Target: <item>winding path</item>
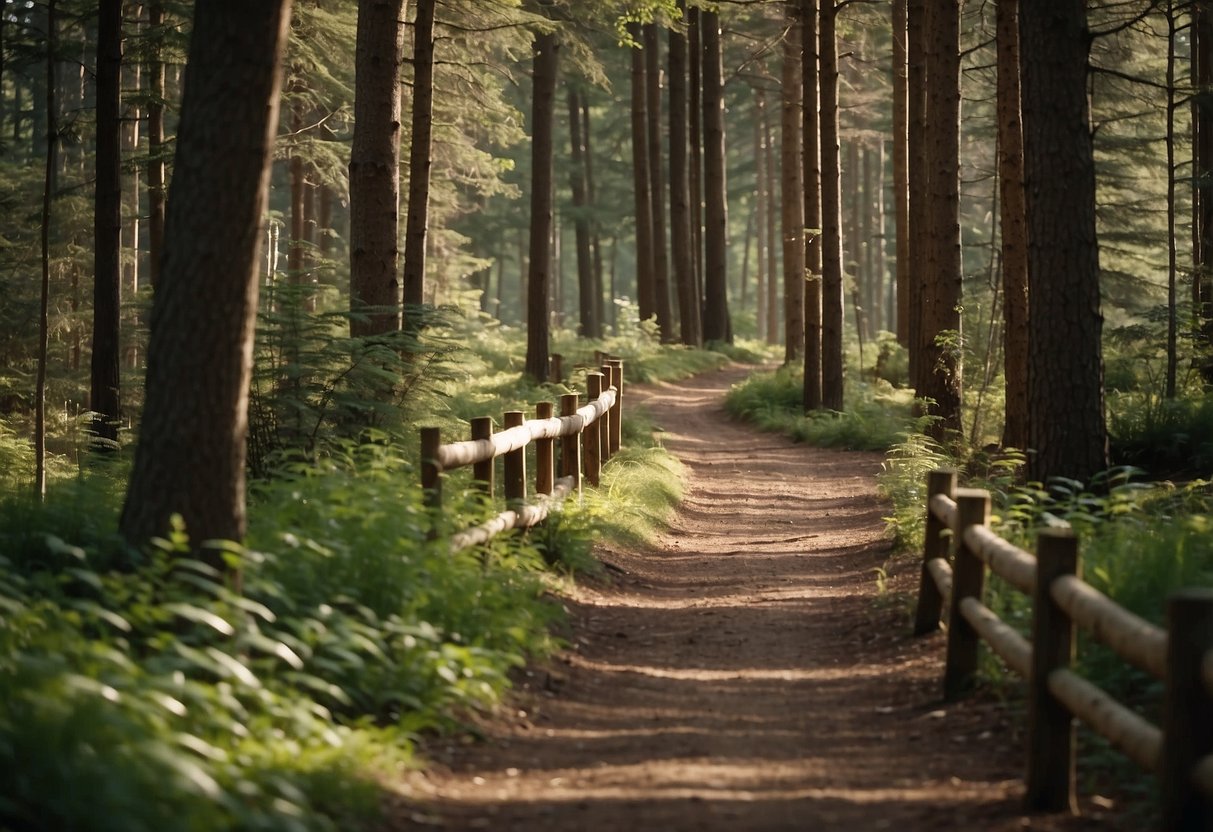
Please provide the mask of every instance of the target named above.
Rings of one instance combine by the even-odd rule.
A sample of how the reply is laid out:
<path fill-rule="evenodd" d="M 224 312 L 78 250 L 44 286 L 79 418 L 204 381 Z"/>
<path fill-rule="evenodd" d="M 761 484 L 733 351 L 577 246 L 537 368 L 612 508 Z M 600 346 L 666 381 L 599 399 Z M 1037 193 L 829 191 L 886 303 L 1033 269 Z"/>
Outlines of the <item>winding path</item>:
<path fill-rule="evenodd" d="M 664 445 L 686 465 L 686 496 L 667 533 L 644 551 L 599 550 L 612 579 L 580 587 L 566 602 L 572 619 L 571 648 L 547 667 L 530 670 L 510 714 L 483 725 L 484 742 L 433 747 L 434 767 L 404 784 L 391 828 L 614 832 L 654 830 L 1055 830 L 1106 829 L 1097 816 L 1082 819 L 1023 817 L 1019 810 L 1019 737 L 1001 707 L 980 701 L 945 706 L 938 698 L 941 638 L 910 638 L 904 606 L 879 592 L 878 577 L 890 553 L 875 483 L 880 456 L 807 448 L 729 421 L 722 409 L 723 393 L 749 371 L 736 367 L 675 384 L 629 388 L 624 407 L 646 406 L 663 432 Z M 912 564 L 897 581 L 912 580 Z"/>

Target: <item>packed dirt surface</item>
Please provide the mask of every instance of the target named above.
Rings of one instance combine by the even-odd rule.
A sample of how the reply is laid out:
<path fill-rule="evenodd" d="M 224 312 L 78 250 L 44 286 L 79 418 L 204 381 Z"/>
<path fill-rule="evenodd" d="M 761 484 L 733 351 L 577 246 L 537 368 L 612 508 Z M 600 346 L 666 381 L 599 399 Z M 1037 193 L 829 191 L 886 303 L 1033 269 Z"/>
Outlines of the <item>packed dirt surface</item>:
<path fill-rule="evenodd" d="M 876 490 L 879 455 L 812 449 L 731 421 L 723 411 L 723 394 L 750 369 L 736 366 L 679 383 L 626 389 L 625 408 L 644 406 L 661 429 L 663 444 L 685 464 L 685 498 L 666 533 L 643 551 L 599 550 L 609 578 L 583 583 L 565 602 L 571 614 L 570 648 L 546 666 L 529 669 L 507 711 L 484 724 L 478 742 L 435 743 L 427 750 L 434 765 L 400 785 L 390 829 L 640 832 L 644 830 L 1079 830 L 1112 828 L 1104 798 L 1087 799 L 1082 818 L 1025 816 L 1020 808 L 1022 743 L 1017 710 L 984 697 L 946 705 L 941 699 L 942 636 L 911 637 L 906 602 L 898 593 L 918 580 L 912 561 L 889 567 L 890 544 L 881 518 L 887 511 Z M 891 590 L 879 581 L 888 566 Z"/>

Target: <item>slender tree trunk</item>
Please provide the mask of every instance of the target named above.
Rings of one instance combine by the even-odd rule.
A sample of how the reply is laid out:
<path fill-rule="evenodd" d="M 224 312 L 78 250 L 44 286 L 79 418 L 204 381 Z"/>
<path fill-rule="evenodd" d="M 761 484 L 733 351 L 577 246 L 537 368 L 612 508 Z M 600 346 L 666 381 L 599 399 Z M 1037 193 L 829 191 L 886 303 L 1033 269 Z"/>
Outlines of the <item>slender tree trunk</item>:
<path fill-rule="evenodd" d="M 640 46 L 631 49 L 631 132 L 635 213 L 637 303 L 640 321 L 654 318 L 656 305 L 653 227 L 649 148 L 647 136 L 647 93 L 645 56 Z M 630 35 L 638 44 L 642 39 L 642 28 L 640 24 L 627 24 Z"/>
<path fill-rule="evenodd" d="M 843 264 L 844 282 L 849 282 L 852 292 L 852 302 L 856 307 L 856 334 L 860 341 L 867 335 L 866 325 L 860 323 L 861 319 L 866 320 L 866 308 L 863 304 L 867 277 L 863 269 L 864 263 L 863 252 L 864 238 L 862 232 L 862 170 L 860 158 L 860 143 L 856 137 L 845 143 L 845 162 L 841 170 L 842 182 L 844 259 Z"/>
<path fill-rule="evenodd" d="M 805 287 L 805 333 L 803 406 L 806 412 L 822 407 L 821 364 L 821 321 L 822 317 L 821 278 L 822 273 L 821 194 L 818 40 L 818 0 L 801 0 L 800 8 L 802 28 L 802 120 L 804 195 L 804 225 L 808 229 L 805 245 L 806 282 Z"/>
<path fill-rule="evenodd" d="M 1167 233 L 1168 252 L 1166 368 L 1165 391 L 1166 398 L 1173 399 L 1176 394 L 1178 356 L 1177 351 L 1177 299 L 1178 259 L 1176 243 L 1176 213 L 1175 114 L 1176 106 L 1175 73 L 1177 24 L 1174 0 L 1167 0 L 1165 11 L 1168 26 L 1166 80 L 1167 108 L 1165 137 L 1167 174 Z"/>
<path fill-rule="evenodd" d="M 895 247 L 895 319 L 889 322 L 900 344 L 909 347 L 910 247 L 909 177 L 909 102 L 907 62 L 907 0 L 892 0 L 892 69 L 893 127 L 893 185 L 896 238 Z"/>
<path fill-rule="evenodd" d="M 701 343 L 700 315 L 695 290 L 691 200 L 688 172 L 688 141 L 687 38 L 674 28 L 668 31 L 669 99 L 669 163 L 671 238 L 672 263 L 678 298 L 681 342 L 691 347 Z M 680 8 L 686 20 L 685 0 L 681 0 Z"/>
<path fill-rule="evenodd" d="M 236 0 L 215 0 L 197 5 L 194 19 L 178 140 L 178 150 L 166 227 L 162 283 L 154 297 L 143 422 L 119 530 L 128 543 L 139 546 L 168 530 L 171 516 L 180 513 L 196 550 L 217 569 L 227 569 L 222 552 L 206 545 L 211 540 L 242 540 L 245 530 L 245 472 L 248 394 L 258 290 L 260 232 L 278 112 L 281 56 L 289 27 L 289 0 L 250 4 Z"/>
<path fill-rule="evenodd" d="M 705 261 L 705 293 L 704 334 L 705 341 L 733 343 L 727 296 L 727 204 L 723 77 L 723 62 L 719 16 L 714 12 L 702 11 L 701 16 L 701 34 L 703 46 L 702 80 L 703 84 L 702 101 L 704 125 Z"/>
<path fill-rule="evenodd" d="M 409 186 L 403 266 L 403 296 L 406 320 L 414 317 L 425 299 L 426 257 L 428 232 L 433 110 L 435 0 L 417 0 L 414 30 L 414 74 L 409 165 Z M 416 325 L 417 321 L 410 319 L 410 325 Z"/>
<path fill-rule="evenodd" d="M 669 276 L 669 260 L 666 241 L 665 185 L 661 136 L 662 98 L 661 93 L 660 42 L 657 24 L 649 23 L 643 26 L 642 32 L 644 45 L 646 106 L 646 135 L 647 139 L 652 219 L 653 272 L 654 310 L 662 341 L 667 343 L 675 340 Z"/>
<path fill-rule="evenodd" d="M 907 137 L 908 159 L 908 255 L 905 280 L 910 384 L 916 384 L 921 353 L 923 285 L 926 273 L 927 242 L 929 237 L 929 171 L 926 146 L 927 115 L 926 111 L 927 79 L 926 45 L 928 2 L 924 0 L 907 0 Z"/>
<path fill-rule="evenodd" d="M 591 134 L 590 104 L 587 97 L 582 96 L 582 133 L 584 144 L 585 171 L 587 198 L 591 212 L 591 245 L 593 265 L 593 287 L 594 319 L 597 328 L 591 337 L 602 338 L 605 323 L 604 302 L 604 280 L 599 221 L 596 216 L 598 206 L 596 195 Z M 611 308 L 614 309 L 614 297 L 611 297 Z"/>
<path fill-rule="evenodd" d="M 771 203 L 768 192 L 770 184 L 767 141 L 768 137 L 764 127 L 766 119 L 766 98 L 764 90 L 760 87 L 754 90 L 755 117 L 754 122 L 755 204 L 753 213 L 755 222 L 756 262 L 755 303 L 757 336 L 769 344 L 775 343 L 777 330 L 770 325 L 771 316 L 767 309 L 767 284 L 771 278 L 767 271 L 768 258 L 767 251 L 771 243 L 767 236 L 769 226 L 767 216 Z M 743 273 L 741 282 L 740 303 L 744 309 L 746 303 L 747 276 Z"/>
<path fill-rule="evenodd" d="M 688 7 L 686 11 L 688 22 L 687 46 L 688 50 L 688 136 L 690 149 L 689 180 L 691 212 L 692 259 L 696 304 L 701 321 L 699 325 L 702 341 L 704 289 L 704 211 L 703 188 L 702 69 L 701 12 L 697 7 Z"/>
<path fill-rule="evenodd" d="M 165 157 L 168 152 L 165 143 L 165 66 L 163 58 L 164 22 L 164 9 L 162 0 L 153 0 L 149 5 L 149 34 L 152 40 L 152 56 L 147 70 L 149 97 L 147 122 L 149 159 L 147 175 L 148 185 L 148 255 L 149 277 L 154 290 L 159 282 L 159 270 L 163 249 L 166 195 L 166 172 Z"/>
<path fill-rule="evenodd" d="M 58 30 L 56 0 L 47 0 L 47 34 L 45 75 L 47 95 L 44 104 L 48 131 L 45 162 L 41 225 L 41 283 L 40 288 L 38 357 L 36 382 L 34 443 L 35 447 L 35 496 L 40 502 L 46 498 L 46 420 L 47 372 L 49 341 L 50 246 L 51 214 L 56 183 L 58 138 L 58 104 L 56 94 L 55 69 L 58 47 Z M 8 11 L 0 3 L 0 16 Z"/>
<path fill-rule="evenodd" d="M 1029 478 L 1042 482 L 1059 475 L 1084 480 L 1106 469 L 1108 457 L 1104 407 L 1098 253 L 1095 210 L 1095 174 L 1087 95 L 1089 33 L 1083 0 L 1020 0 L 1021 97 L 1023 122 L 1030 295 L 1029 429 L 1030 435 Z"/>
<path fill-rule="evenodd" d="M 400 67 L 403 59 L 405 0 L 359 0 L 356 42 L 354 128 L 349 169 L 350 205 L 350 271 L 351 335 L 357 337 L 391 332 L 400 328 L 399 227 L 399 166 L 401 126 Z"/>
<path fill-rule="evenodd" d="M 1193 150 L 1195 221 L 1197 231 L 1194 235 L 1193 328 L 1197 350 L 1197 365 L 1206 389 L 1213 386 L 1213 266 L 1210 262 L 1213 258 L 1213 100 L 1209 97 L 1213 88 L 1213 5 L 1207 0 L 1194 0 L 1192 7 L 1193 21 L 1191 30 L 1195 83 L 1197 95 L 1193 96 Z"/>
<path fill-rule="evenodd" d="M 865 310 L 866 336 L 873 340 L 881 327 L 881 308 L 882 280 L 875 267 L 875 254 L 878 244 L 875 228 L 876 213 L 875 206 L 877 193 L 876 182 L 877 177 L 876 166 L 877 152 L 869 142 L 862 146 L 862 174 L 863 178 L 860 221 L 863 245 L 864 305 Z"/>
<path fill-rule="evenodd" d="M 120 114 L 121 32 L 122 0 L 101 0 L 99 11 L 96 94 L 97 98 L 96 181 L 94 231 L 94 300 L 90 406 L 95 415 L 91 426 L 99 448 L 113 448 L 117 439 L 120 413 L 120 318 L 121 302 L 120 279 L 121 201 Z"/>
<path fill-rule="evenodd" d="M 781 175 L 781 208 L 783 251 L 785 362 L 791 364 L 800 360 L 803 353 L 805 332 L 804 313 L 805 258 L 804 239 L 804 206 L 801 126 L 802 122 L 801 55 L 802 28 L 798 17 L 796 0 L 786 3 L 785 13 L 789 28 L 785 39 L 782 68 Z"/>
<path fill-rule="evenodd" d="M 125 183 L 123 187 L 123 196 L 126 203 L 123 233 L 123 247 L 127 253 L 122 259 L 123 284 L 134 298 L 140 287 L 140 187 L 138 168 L 134 161 L 140 150 L 140 125 L 142 117 L 141 110 L 137 103 L 128 102 L 122 116 L 122 135 L 123 153 L 129 164 Z M 127 89 L 138 90 L 141 85 L 141 66 L 137 63 L 128 63 L 123 66 Z M 127 4 L 127 16 L 138 21 L 142 15 L 141 4 Z"/>
<path fill-rule="evenodd" d="M 1001 263 L 1003 296 L 1005 402 L 1004 427 L 1002 441 L 1003 447 L 1027 450 L 1029 441 L 1028 412 L 1029 323 L 1028 316 L 1029 296 L 1024 182 L 1023 135 L 1020 114 L 1020 80 L 1018 0 L 1002 0 L 996 5 L 999 154 Z"/>
<path fill-rule="evenodd" d="M 844 308 L 841 218 L 840 167 L 838 128 L 838 88 L 839 80 L 836 37 L 836 8 L 834 0 L 822 0 L 819 15 L 819 34 L 822 239 L 822 406 L 840 412 L 844 406 L 844 365 L 843 332 Z"/>
<path fill-rule="evenodd" d="M 305 246 L 306 224 L 305 220 L 307 196 L 305 162 L 297 146 L 304 126 L 301 100 L 305 87 L 295 71 L 296 78 L 292 83 L 295 102 L 291 107 L 291 117 L 290 130 L 296 144 L 292 151 L 289 163 L 290 197 L 290 233 L 287 246 L 287 269 L 290 282 L 298 286 L 305 282 Z"/>
<path fill-rule="evenodd" d="M 579 334 L 585 337 L 596 337 L 599 329 L 595 316 L 593 264 L 592 259 L 590 226 L 587 201 L 587 179 L 581 117 L 581 96 L 575 87 L 570 86 L 567 95 L 572 161 L 570 172 L 572 200 L 575 213 L 574 219 L 578 282 Z"/>
<path fill-rule="evenodd" d="M 7 99 L 3 92 L 6 72 L 6 49 L 8 37 L 8 0 L 0 0 L 0 149 L 2 149 L 2 138 L 4 134 L 4 124 L 8 110 Z M 50 23 L 51 15 L 48 10 L 48 51 L 50 43 Z"/>
<path fill-rule="evenodd" d="M 766 181 L 765 194 L 766 287 L 767 343 L 774 345 L 779 343 L 780 330 L 779 323 L 782 317 L 778 290 L 780 281 L 778 275 L 779 241 L 778 228 L 780 197 L 777 189 L 780 185 L 776 166 L 773 133 L 771 125 L 771 107 L 764 107 L 760 121 L 763 137 L 763 151 L 761 160 Z"/>
<path fill-rule="evenodd" d="M 526 375 L 540 384 L 547 380 L 549 357 L 549 331 L 548 308 L 552 266 L 554 123 L 555 95 L 558 72 L 558 43 L 555 33 L 542 33 L 534 35 L 533 50 L 532 153 L 532 179 L 528 287 L 527 349 L 525 365 Z"/>

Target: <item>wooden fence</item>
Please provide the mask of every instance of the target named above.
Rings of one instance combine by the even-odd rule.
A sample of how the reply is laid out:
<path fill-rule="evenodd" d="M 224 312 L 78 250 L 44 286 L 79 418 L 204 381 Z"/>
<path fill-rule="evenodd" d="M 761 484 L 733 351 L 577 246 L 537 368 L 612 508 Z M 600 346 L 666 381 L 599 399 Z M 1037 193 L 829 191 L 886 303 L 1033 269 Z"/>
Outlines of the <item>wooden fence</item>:
<path fill-rule="evenodd" d="M 977 667 L 979 640 L 985 640 L 997 655 L 1028 682 L 1026 808 L 1035 811 L 1076 811 L 1075 717 L 1082 720 L 1143 769 L 1159 776 L 1163 830 L 1213 830 L 1213 589 L 1187 589 L 1175 593 L 1166 600 L 1166 630 L 1140 618 L 1082 581 L 1077 541 L 1069 528 L 1048 528 L 1038 534 L 1035 555 L 1009 544 L 988 528 L 990 498 L 987 491 L 957 488 L 955 471 L 933 471 L 928 480 L 925 547 L 915 624 L 917 635 L 937 629 L 945 612 L 948 629 L 943 687 L 945 699 L 956 699 L 971 687 Z M 1073 671 L 1076 627 L 1082 627 L 1124 660 L 1165 683 L 1161 727 L 1152 724 Z M 1031 641 L 1024 638 L 981 602 L 987 568 L 1032 599 Z"/>
<path fill-rule="evenodd" d="M 437 513 L 442 509 L 442 473 L 471 465 L 474 483 L 492 497 L 495 491 L 494 460 L 503 456 L 502 483 L 506 509 L 484 524 L 451 535 L 450 546 L 452 553 L 488 541 L 498 534 L 516 528 L 530 528 L 543 521 L 554 506 L 573 493 L 580 493 L 582 475 L 592 485 L 598 486 L 601 466 L 620 450 L 622 408 L 623 366 L 620 359 L 607 359 L 599 371 L 587 373 L 587 404 L 579 407 L 579 393 L 561 395 L 559 416 L 555 416 L 553 402 L 538 402 L 535 419 L 527 420 L 523 411 L 506 411 L 503 422 L 504 430 L 494 433 L 491 416 L 471 419 L 471 439 L 442 444 L 439 428 L 421 428 L 422 485 L 428 506 Z M 535 442 L 534 500 L 527 500 L 526 446 Z M 557 439 L 560 451 L 560 478 L 555 477 Z"/>

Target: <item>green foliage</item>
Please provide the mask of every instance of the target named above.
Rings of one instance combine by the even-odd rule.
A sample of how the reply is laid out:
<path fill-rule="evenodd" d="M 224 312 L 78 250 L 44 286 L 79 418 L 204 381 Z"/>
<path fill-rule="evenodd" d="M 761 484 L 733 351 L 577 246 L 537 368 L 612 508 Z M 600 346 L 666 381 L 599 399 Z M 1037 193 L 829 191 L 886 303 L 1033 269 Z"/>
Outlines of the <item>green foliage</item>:
<path fill-rule="evenodd" d="M 1208 476 L 1213 473 L 1213 397 L 1208 394 L 1169 399 L 1145 392 L 1131 393 L 1110 393 L 1108 409 L 1111 454 L 1118 463 L 1145 469 L 1155 476 Z"/>

